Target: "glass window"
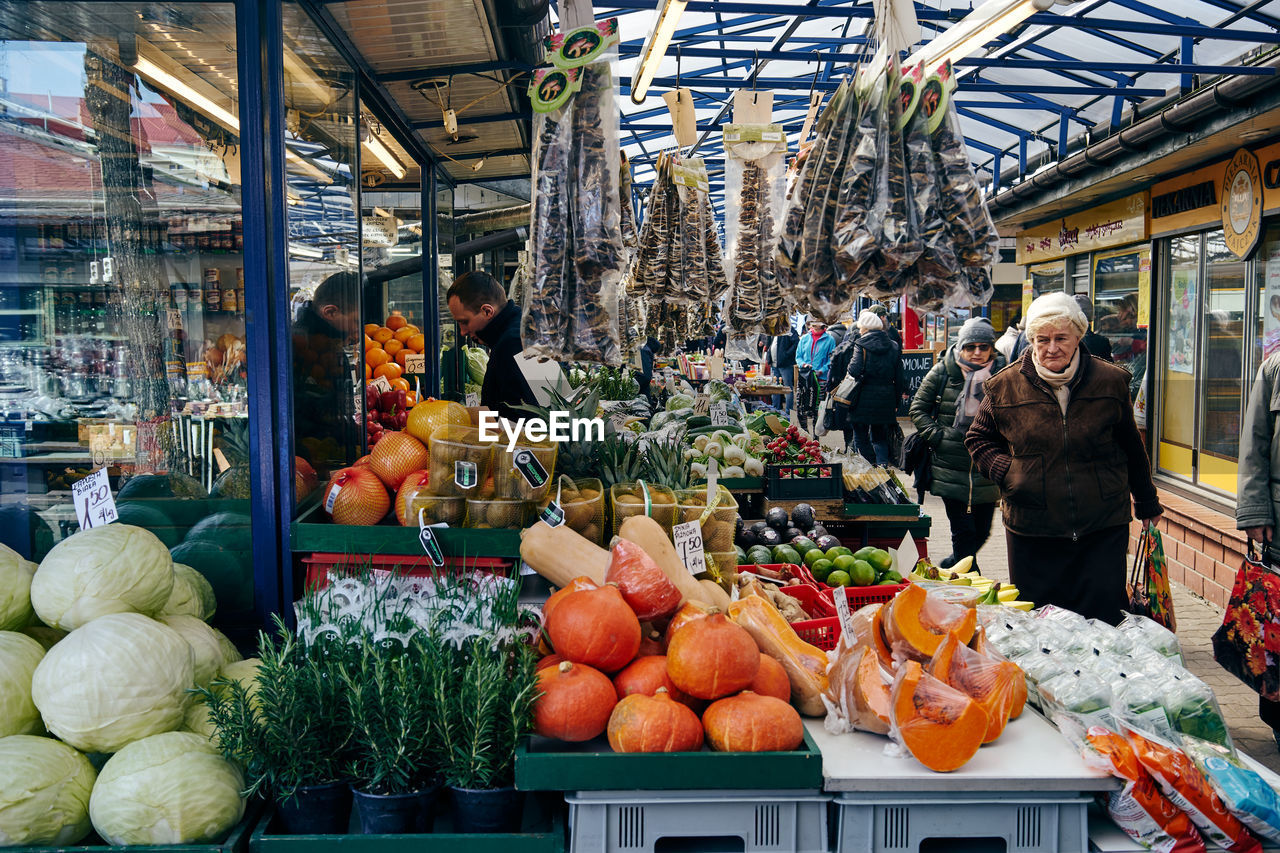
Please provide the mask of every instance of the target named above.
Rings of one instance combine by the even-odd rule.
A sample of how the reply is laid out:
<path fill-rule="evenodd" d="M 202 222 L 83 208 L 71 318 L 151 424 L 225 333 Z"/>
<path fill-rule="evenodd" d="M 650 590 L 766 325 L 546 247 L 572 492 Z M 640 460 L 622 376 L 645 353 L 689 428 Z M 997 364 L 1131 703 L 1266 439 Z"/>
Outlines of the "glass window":
<path fill-rule="evenodd" d="M 1033 296 L 1037 296 L 1054 291 L 1064 291 L 1066 287 L 1066 272 L 1065 261 L 1053 262 L 1029 267 L 1030 276 L 1032 280 Z"/>
<path fill-rule="evenodd" d="M 1094 329 L 1110 341 L 1114 362 L 1127 368 L 1135 380 L 1131 385 L 1131 398 L 1136 396 L 1146 365 L 1146 329 L 1138 326 L 1138 308 L 1141 291 L 1150 286 L 1150 248 L 1143 247 L 1099 254 L 1093 258 L 1094 282 Z"/>
<path fill-rule="evenodd" d="M 293 308 L 295 493 L 299 511 L 306 511 L 320 495 L 316 483 L 324 483 L 330 473 L 355 461 L 364 452 L 362 423 L 364 382 L 356 377 L 367 368 L 372 371 L 381 357 L 363 361 L 361 307 L 365 287 L 361 269 L 359 202 L 358 117 L 353 73 L 303 10 L 294 3 L 284 5 L 284 104 L 289 120 L 285 137 L 288 208 L 288 265 L 290 296 Z"/>
<path fill-rule="evenodd" d="M 1200 236 L 1176 237 L 1168 241 L 1168 256 L 1163 288 L 1165 309 L 1164 362 L 1160 367 L 1162 382 L 1161 432 L 1158 459 L 1160 469 L 1189 478 L 1193 477 L 1193 456 L 1195 433 L 1195 349 L 1197 338 L 1199 303 Z"/>
<path fill-rule="evenodd" d="M 106 467 L 122 522 L 148 528 L 171 549 L 174 559 L 203 573 L 215 588 L 218 622 L 229 631 L 255 624 L 248 507 L 252 481 L 248 436 L 247 361 L 235 17 L 231 3 L 184 3 L 179 14 L 166 4 L 30 2 L 0 5 L 0 105 L 0 446 L 0 540 L 34 561 L 81 526 L 72 502 L 71 485 L 94 470 Z"/>
<path fill-rule="evenodd" d="M 391 329 L 394 337 L 380 345 L 389 358 L 383 371 L 392 385 L 411 394 L 411 403 L 420 392 L 425 367 L 423 326 L 424 322 L 421 211 L 421 191 L 415 192 L 365 192 L 362 197 L 363 211 L 363 262 L 367 280 L 365 314 L 369 324 Z M 371 368 L 370 378 L 381 371 Z"/>
<path fill-rule="evenodd" d="M 1221 231 L 1206 235 L 1205 250 L 1206 288 L 1201 340 L 1204 372 L 1200 392 L 1201 420 L 1199 449 L 1201 453 L 1199 480 L 1233 494 L 1236 489 L 1236 464 L 1239 441 L 1243 367 L 1242 344 L 1244 337 L 1246 262 L 1239 260 L 1227 247 Z"/>
<path fill-rule="evenodd" d="M 1280 350 L 1280 225 L 1267 228 L 1260 248 L 1254 257 L 1256 304 L 1254 327 L 1251 331 L 1252 351 L 1248 374 L 1250 378 L 1255 374 L 1263 359 Z"/>

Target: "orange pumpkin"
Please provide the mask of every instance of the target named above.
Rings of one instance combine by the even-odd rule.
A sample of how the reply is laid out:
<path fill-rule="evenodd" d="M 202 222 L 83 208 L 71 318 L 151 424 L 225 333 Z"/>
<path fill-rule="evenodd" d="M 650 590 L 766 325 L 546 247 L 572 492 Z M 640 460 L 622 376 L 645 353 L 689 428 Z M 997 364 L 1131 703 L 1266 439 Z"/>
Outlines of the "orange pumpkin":
<path fill-rule="evenodd" d="M 571 593 L 579 591 L 598 588 L 597 584 L 589 578 L 582 576 L 573 579 L 565 586 L 549 596 L 543 607 L 544 622 L 549 618 L 551 613 L 558 604 Z"/>
<path fill-rule="evenodd" d="M 962 645 L 970 640 L 976 627 L 976 609 L 932 598 L 921 585 L 911 584 L 899 593 L 888 607 L 879 612 L 890 611 L 883 618 L 884 635 L 891 647 L 901 648 L 908 657 L 926 663 L 950 633 L 954 631 Z"/>
<path fill-rule="evenodd" d="M 679 628 L 695 620 L 703 618 L 711 613 L 711 606 L 699 600 L 688 599 L 679 608 L 668 624 L 665 635 L 665 642 L 669 646 L 671 639 Z"/>
<path fill-rule="evenodd" d="M 700 750 L 703 742 L 703 727 L 696 714 L 685 705 L 672 699 L 665 688 L 659 688 L 653 697 L 638 693 L 622 698 L 614 708 L 607 725 L 607 735 L 611 748 L 618 753 L 669 752 L 688 752 Z"/>
<path fill-rule="evenodd" d="M 675 686 L 667 672 L 667 658 L 662 655 L 651 655 L 637 658 L 613 678 L 614 687 L 620 699 L 636 693 L 650 696 L 655 695 L 659 689 L 665 689 L 671 698 L 688 706 L 695 711 L 701 711 L 704 706 L 702 701 L 688 695 Z"/>
<path fill-rule="evenodd" d="M 563 658 L 557 654 L 551 653 L 540 658 L 536 663 L 535 670 L 540 671 L 548 667 L 556 666 L 562 662 Z"/>
<path fill-rule="evenodd" d="M 642 623 L 642 638 L 640 647 L 637 653 L 637 657 L 640 657 L 665 654 L 665 647 L 661 634 L 646 623 Z"/>
<path fill-rule="evenodd" d="M 731 621 L 722 613 L 716 611 L 680 627 L 670 639 L 667 656 L 667 670 L 674 684 L 685 692 L 698 698 L 714 700 L 742 690 L 751 684 L 760 666 L 760 649 L 746 630 Z"/>
<path fill-rule="evenodd" d="M 588 741 L 605 731 L 617 700 L 613 685 L 605 675 L 592 667 L 561 660 L 556 666 L 543 668 L 538 675 L 538 688 L 541 694 L 534 704 L 534 729 L 537 734 L 570 742 Z"/>
<path fill-rule="evenodd" d="M 775 751 L 788 751 L 796 749 L 804 741 L 804 727 L 799 713 L 789 704 L 773 696 L 761 696 L 748 690 L 734 696 L 722 699 L 711 704 L 704 713 L 703 720 L 707 741 L 714 750 L 748 752 Z"/>
<path fill-rule="evenodd" d="M 757 694 L 767 696 L 773 696 L 784 701 L 790 701 L 791 689 L 790 680 L 784 667 L 778 661 L 762 652 L 760 656 L 759 668 L 749 687 L 751 691 Z"/>
<path fill-rule="evenodd" d="M 960 643 L 956 634 L 951 633 L 939 648 L 925 669 L 928 673 L 961 691 L 979 703 L 988 716 L 988 727 L 982 743 L 991 743 L 999 737 L 1010 718 L 1016 701 L 1017 685 L 1026 685 L 1021 668 L 1009 661 L 992 659 Z"/>
<path fill-rule="evenodd" d="M 634 658 L 640 645 L 641 634 L 640 623 L 615 585 L 607 584 L 601 588 L 573 591 L 556 604 L 547 619 L 546 626 L 554 649 L 568 660 L 593 666 L 604 672 L 617 672 Z"/>

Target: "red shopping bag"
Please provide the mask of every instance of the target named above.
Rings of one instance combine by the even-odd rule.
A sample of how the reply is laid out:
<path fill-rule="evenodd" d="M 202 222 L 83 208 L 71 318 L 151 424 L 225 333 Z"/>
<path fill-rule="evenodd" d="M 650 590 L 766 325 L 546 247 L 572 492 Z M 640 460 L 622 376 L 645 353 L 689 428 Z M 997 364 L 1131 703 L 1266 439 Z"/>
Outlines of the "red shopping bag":
<path fill-rule="evenodd" d="M 1264 543 L 1259 557 L 1254 558 L 1252 541 L 1249 551 L 1236 575 L 1223 623 L 1212 638 L 1215 660 L 1265 698 L 1280 702 L 1280 577 L 1270 563 L 1269 550 Z"/>

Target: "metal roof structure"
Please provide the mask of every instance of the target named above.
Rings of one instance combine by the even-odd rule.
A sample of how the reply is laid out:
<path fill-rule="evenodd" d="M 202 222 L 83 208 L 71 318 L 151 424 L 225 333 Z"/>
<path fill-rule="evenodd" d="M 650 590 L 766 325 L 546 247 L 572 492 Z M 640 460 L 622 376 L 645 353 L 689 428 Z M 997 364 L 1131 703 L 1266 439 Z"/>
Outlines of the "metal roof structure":
<path fill-rule="evenodd" d="M 1146 102 L 1188 95 L 1226 75 L 1276 76 L 1277 69 L 1264 61 L 1280 47 L 1280 7 L 1270 11 L 1271 0 L 1166 0 L 1158 5 L 1140 0 L 1085 0 L 1031 14 L 1024 22 L 958 63 L 956 105 L 978 177 L 992 195 L 1030 176 L 1034 171 L 1124 127 Z M 700 137 L 693 152 L 707 160 L 714 196 L 722 191 L 723 159 L 719 128 L 730 116 L 732 92 L 750 86 L 774 91 L 774 120 L 784 125 L 795 150 L 811 91 L 836 89 L 840 78 L 874 53 L 872 3 L 837 0 L 766 2 L 691 0 L 644 103 L 635 105 L 626 94 L 662 0 L 611 0 L 596 8 L 596 17 L 620 19 L 621 139 L 632 164 L 637 187 L 650 183 L 657 154 L 675 147 L 670 118 L 659 93 L 680 84 L 693 90 Z M 923 39 L 909 54 L 962 20 L 972 7 L 966 0 L 914 2 Z"/>

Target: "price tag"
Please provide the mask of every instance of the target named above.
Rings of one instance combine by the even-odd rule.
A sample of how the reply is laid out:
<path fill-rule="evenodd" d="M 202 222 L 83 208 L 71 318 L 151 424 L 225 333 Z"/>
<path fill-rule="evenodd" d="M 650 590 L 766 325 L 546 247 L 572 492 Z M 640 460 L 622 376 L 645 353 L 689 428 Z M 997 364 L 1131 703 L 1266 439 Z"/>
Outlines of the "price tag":
<path fill-rule="evenodd" d="M 385 376 L 378 376 L 368 384 L 380 393 L 382 393 L 393 390 L 388 379 Z"/>
<path fill-rule="evenodd" d="M 515 453 L 513 461 L 515 469 L 533 490 L 541 487 L 548 481 L 548 473 L 534 453 L 528 449 L 520 449 Z"/>
<path fill-rule="evenodd" d="M 728 403 L 724 401 L 711 403 L 709 414 L 712 426 L 729 426 L 731 422 L 728 412 Z"/>
<path fill-rule="evenodd" d="M 183 328 L 182 317 L 182 313 L 180 309 L 172 308 L 166 309 L 167 317 L 167 325 L 170 330 L 180 330 Z"/>
<path fill-rule="evenodd" d="M 324 505 L 326 513 L 332 515 L 333 509 L 338 495 L 342 488 L 340 484 L 334 484 L 326 497 Z"/>
<path fill-rule="evenodd" d="M 701 526 L 696 520 L 675 525 L 673 532 L 673 541 L 683 563 L 693 576 L 706 571 L 703 540 Z"/>
<path fill-rule="evenodd" d="M 847 588 L 841 586 L 834 589 L 834 601 L 842 629 L 845 633 L 851 633 L 853 629 L 851 611 L 848 603 Z"/>
<path fill-rule="evenodd" d="M 479 394 L 473 392 L 465 394 L 465 403 L 466 407 L 471 408 L 479 406 L 480 404 Z"/>
<path fill-rule="evenodd" d="M 102 467 L 72 485 L 73 500 L 77 518 L 81 529 L 86 530 L 113 522 L 119 518 L 109 481 L 107 468 Z"/>
<path fill-rule="evenodd" d="M 562 526 L 565 522 L 565 514 L 563 509 L 558 502 L 552 501 L 540 512 L 540 520 L 552 527 Z"/>
<path fill-rule="evenodd" d="M 455 463 L 455 472 L 454 479 L 455 485 L 464 490 L 469 490 L 475 487 L 478 481 L 478 471 L 477 464 L 471 461 L 457 460 Z"/>
<path fill-rule="evenodd" d="M 422 354 L 410 354 L 405 357 L 404 372 L 411 374 L 421 374 L 425 373 L 425 356 Z"/>
<path fill-rule="evenodd" d="M 425 519 L 425 508 L 420 508 L 418 516 L 419 530 L 419 541 L 425 552 L 435 567 L 440 567 L 444 565 L 444 556 L 442 550 L 431 526 L 427 525 Z"/>

